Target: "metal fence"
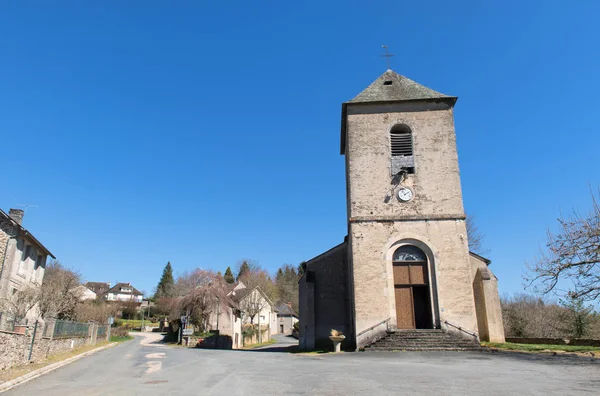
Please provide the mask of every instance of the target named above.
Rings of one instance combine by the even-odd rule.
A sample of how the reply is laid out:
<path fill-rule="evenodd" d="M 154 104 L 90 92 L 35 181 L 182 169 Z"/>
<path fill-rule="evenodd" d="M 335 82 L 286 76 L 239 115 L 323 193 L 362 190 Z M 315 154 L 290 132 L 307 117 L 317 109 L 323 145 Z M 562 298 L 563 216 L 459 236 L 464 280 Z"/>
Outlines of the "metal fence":
<path fill-rule="evenodd" d="M 63 320 L 56 320 L 54 326 L 52 338 L 61 338 L 82 337 L 86 337 L 90 335 L 90 329 L 91 323 L 82 323 Z"/>
<path fill-rule="evenodd" d="M 108 326 L 99 326 L 97 329 L 97 339 L 99 339 L 102 337 L 106 337 L 107 335 L 107 330 Z"/>

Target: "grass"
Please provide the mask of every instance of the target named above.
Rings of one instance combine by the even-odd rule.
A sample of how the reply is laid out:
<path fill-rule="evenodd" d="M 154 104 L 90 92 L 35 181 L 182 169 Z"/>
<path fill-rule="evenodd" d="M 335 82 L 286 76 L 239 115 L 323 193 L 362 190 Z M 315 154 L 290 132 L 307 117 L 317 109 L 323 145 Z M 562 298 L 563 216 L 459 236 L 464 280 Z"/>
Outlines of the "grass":
<path fill-rule="evenodd" d="M 128 341 L 133 339 L 134 337 L 130 335 L 120 336 L 112 336 L 111 334 L 110 338 L 110 342 L 123 342 Z"/>
<path fill-rule="evenodd" d="M 117 319 L 116 321 L 118 326 L 120 327 L 135 328 L 140 328 L 142 325 L 142 320 L 122 319 Z M 154 323 L 149 320 L 144 320 L 144 326 L 155 327 L 159 327 L 159 323 Z"/>
<path fill-rule="evenodd" d="M 265 346 L 276 343 L 276 341 L 275 339 L 271 339 L 271 340 L 261 343 L 252 344 L 248 344 L 243 347 L 243 349 L 253 349 Z"/>
<path fill-rule="evenodd" d="M 31 363 L 27 365 L 15 367 L 6 370 L 0 371 L 0 382 L 5 382 L 19 377 L 33 371 L 44 367 L 67 359 L 88 351 L 107 345 L 107 341 L 100 342 L 95 345 L 87 345 L 67 351 L 52 355 L 43 361 Z"/>
<path fill-rule="evenodd" d="M 330 350 L 315 350 L 309 351 L 301 350 L 299 346 L 297 345 L 291 345 L 293 346 L 289 346 L 286 350 L 286 352 L 293 354 L 313 355 L 324 354 L 332 353 L 332 351 Z"/>
<path fill-rule="evenodd" d="M 576 353 L 591 352 L 600 352 L 600 347 L 584 346 L 562 345 L 540 344 L 529 344 L 507 343 L 496 343 L 482 342 L 482 346 L 505 350 L 530 352 L 553 351 L 570 352 Z"/>

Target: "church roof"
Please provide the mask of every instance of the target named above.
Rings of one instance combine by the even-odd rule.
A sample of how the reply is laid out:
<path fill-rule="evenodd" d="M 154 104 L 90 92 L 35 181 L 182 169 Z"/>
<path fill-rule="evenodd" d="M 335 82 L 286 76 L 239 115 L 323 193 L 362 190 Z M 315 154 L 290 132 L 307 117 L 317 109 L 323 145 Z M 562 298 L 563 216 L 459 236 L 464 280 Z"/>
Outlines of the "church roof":
<path fill-rule="evenodd" d="M 397 73 L 389 69 L 380 76 L 371 84 L 354 98 L 347 103 L 385 102 L 396 101 L 427 100 L 428 99 L 457 99 L 433 90 Z"/>

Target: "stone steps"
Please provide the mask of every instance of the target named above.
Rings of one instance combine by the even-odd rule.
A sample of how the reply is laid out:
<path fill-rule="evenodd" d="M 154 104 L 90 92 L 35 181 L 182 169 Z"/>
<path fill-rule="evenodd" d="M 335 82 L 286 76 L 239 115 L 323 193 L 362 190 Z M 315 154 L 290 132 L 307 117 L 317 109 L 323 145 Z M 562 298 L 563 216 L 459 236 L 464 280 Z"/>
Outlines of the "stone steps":
<path fill-rule="evenodd" d="M 431 330 L 406 330 L 390 331 L 387 336 L 366 347 L 364 351 L 481 351 L 482 349 L 479 343 L 456 336 L 439 329 L 433 329 Z"/>

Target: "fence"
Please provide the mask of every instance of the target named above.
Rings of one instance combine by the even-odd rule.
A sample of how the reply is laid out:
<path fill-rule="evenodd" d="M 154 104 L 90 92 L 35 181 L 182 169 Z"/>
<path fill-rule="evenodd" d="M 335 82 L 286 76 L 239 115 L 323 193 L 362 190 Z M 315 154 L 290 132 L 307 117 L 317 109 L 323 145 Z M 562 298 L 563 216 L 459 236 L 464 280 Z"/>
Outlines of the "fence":
<path fill-rule="evenodd" d="M 54 324 L 54 328 L 52 338 L 65 338 L 82 337 L 86 337 L 90 335 L 91 327 L 95 324 L 91 323 L 82 323 L 63 320 L 56 320 Z M 46 327 L 50 327 L 49 323 Z"/>

